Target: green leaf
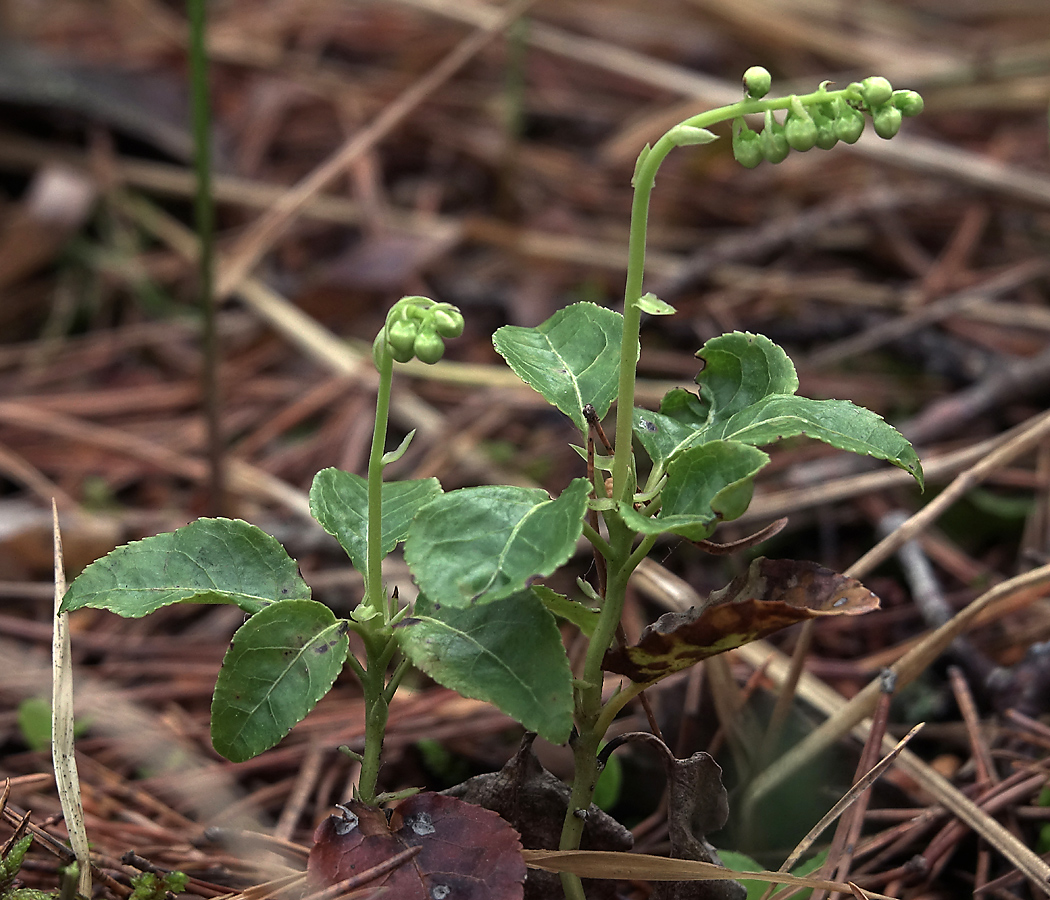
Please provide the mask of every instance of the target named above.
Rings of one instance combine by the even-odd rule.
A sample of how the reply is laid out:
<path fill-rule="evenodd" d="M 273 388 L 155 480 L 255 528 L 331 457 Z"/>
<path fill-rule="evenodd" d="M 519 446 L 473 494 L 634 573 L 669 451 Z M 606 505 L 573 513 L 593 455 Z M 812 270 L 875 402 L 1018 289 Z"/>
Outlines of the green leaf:
<path fill-rule="evenodd" d="M 173 603 L 235 604 L 251 615 L 278 601 L 310 598 L 310 590 L 299 574 L 297 566 L 277 540 L 261 530 L 239 519 L 200 519 L 180 529 L 121 546 L 90 565 L 72 582 L 61 605 L 61 613 L 86 607 L 106 609 L 126 617 L 140 617 Z"/>
<path fill-rule="evenodd" d="M 52 739 L 52 712 L 50 700 L 43 697 L 33 697 L 24 699 L 19 705 L 17 711 L 17 725 L 24 741 L 32 751 L 41 751 L 48 748 Z"/>
<path fill-rule="evenodd" d="M 384 467 L 400 460 L 407 451 L 417 430 L 413 429 L 406 434 L 397 448 L 394 450 L 383 453 L 380 460 L 381 465 Z"/>
<path fill-rule="evenodd" d="M 409 527 L 404 556 L 421 590 L 436 603 L 458 608 L 500 600 L 525 589 L 533 579 L 550 574 L 569 559 L 580 535 L 591 484 L 584 478 L 575 479 L 557 499 L 551 499 L 545 490 L 505 486 L 487 486 L 466 488 L 441 495 L 419 512 Z"/>
<path fill-rule="evenodd" d="M 586 606 L 579 602 L 570 599 L 566 596 L 555 591 L 544 585 L 536 585 L 532 589 L 550 613 L 573 624 L 587 637 L 591 636 L 597 624 L 599 616 L 599 610 Z"/>
<path fill-rule="evenodd" d="M 720 849 L 717 852 L 723 866 L 736 872 L 760 872 L 764 870 L 763 866 L 747 855 L 740 852 Z M 744 879 L 737 879 L 747 890 L 746 900 L 760 900 L 769 886 L 767 883 Z"/>
<path fill-rule="evenodd" d="M 668 464 L 668 478 L 662 492 L 662 505 L 656 517 L 646 517 L 625 502 L 619 505 L 620 512 L 628 526 L 644 534 L 675 533 L 694 541 L 704 539 L 712 533 L 720 522 L 737 518 L 746 510 L 752 496 L 754 478 L 770 459 L 764 452 L 746 444 L 734 441 L 710 441 L 702 445 L 681 452 Z"/>
<path fill-rule="evenodd" d="M 742 332 L 732 332 L 708 341 L 696 355 L 704 365 L 696 379 L 701 386 L 700 395 L 710 410 L 713 420 L 727 418 L 765 397 L 778 394 L 793 395 L 800 385 L 792 362 L 780 347 L 764 336 Z"/>
<path fill-rule="evenodd" d="M 813 437 L 836 448 L 885 460 L 911 473 L 921 487 L 924 481 L 918 455 L 904 437 L 875 413 L 842 400 L 815 400 L 794 395 L 799 385 L 792 363 L 782 349 L 763 336 L 736 332 L 708 341 L 698 355 L 705 364 L 696 381 L 701 385 L 699 397 L 679 388 L 666 394 L 658 413 L 634 410 L 634 431 L 655 465 L 662 466 L 681 452 L 713 440 L 732 440 L 756 446 L 795 436 Z"/>
<path fill-rule="evenodd" d="M 763 866 L 747 855 L 736 851 L 718 850 L 717 852 L 724 866 L 737 872 L 763 872 Z M 791 871 L 792 875 L 802 877 L 811 875 L 822 866 L 827 856 L 827 850 L 823 850 L 814 857 L 798 865 Z M 770 883 L 743 878 L 737 879 L 747 890 L 746 900 L 761 900 L 770 887 Z M 807 900 L 812 894 L 812 888 L 806 888 L 791 894 L 792 900 Z"/>
<path fill-rule="evenodd" d="M 523 725 L 557 745 L 569 740 L 573 715 L 572 676 L 560 634 L 553 617 L 531 590 L 525 590 L 501 601 L 465 609 L 455 609 L 434 603 L 422 593 L 417 599 L 413 615 L 395 628 L 401 649 L 412 663 L 438 682 L 468 697 L 491 703 Z"/>
<path fill-rule="evenodd" d="M 633 431 L 654 464 L 662 469 L 678 453 L 690 447 L 702 444 L 704 437 L 702 427 L 680 421 L 671 413 L 681 400 L 681 394 L 699 404 L 699 397 L 681 389 L 674 389 L 666 395 L 658 413 L 636 407 L 633 412 Z"/>
<path fill-rule="evenodd" d="M 717 135 L 707 129 L 683 124 L 678 124 L 667 133 L 668 138 L 677 146 L 691 146 L 707 144 L 718 139 Z"/>
<path fill-rule="evenodd" d="M 346 622 L 337 619 L 328 607 L 313 600 L 296 600 L 269 606 L 250 618 L 234 635 L 216 682 L 211 712 L 212 742 L 217 752 L 233 762 L 243 762 L 274 746 L 300 721 L 304 718 L 330 689 L 346 660 L 348 645 Z"/>
<path fill-rule="evenodd" d="M 651 292 L 648 292 L 639 298 L 638 304 L 641 311 L 650 315 L 673 315 L 676 311 L 674 307 L 659 298 Z"/>
<path fill-rule="evenodd" d="M 348 554 L 355 569 L 364 574 L 366 569 L 368 506 L 367 480 L 358 475 L 333 468 L 329 468 L 316 473 L 310 492 L 311 513 L 328 533 L 336 537 Z M 382 489 L 383 508 L 382 523 L 382 553 L 389 554 L 407 535 L 410 522 L 418 510 L 441 493 L 441 487 L 436 478 L 384 483 Z"/>
<path fill-rule="evenodd" d="M 519 377 L 571 419 L 582 432 L 587 428 L 583 407 L 591 403 L 600 419 L 607 414 L 616 395 L 623 321 L 620 314 L 591 303 L 581 302 L 562 309 L 536 328 L 503 325 L 492 337 L 495 348 Z"/>

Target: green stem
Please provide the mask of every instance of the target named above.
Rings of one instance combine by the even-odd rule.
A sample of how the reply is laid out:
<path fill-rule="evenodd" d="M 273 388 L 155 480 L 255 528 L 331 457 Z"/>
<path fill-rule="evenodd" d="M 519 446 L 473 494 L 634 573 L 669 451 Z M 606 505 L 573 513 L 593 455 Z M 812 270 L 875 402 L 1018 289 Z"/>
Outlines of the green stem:
<path fill-rule="evenodd" d="M 379 376 L 373 437 L 369 459 L 367 483 L 368 501 L 368 519 L 366 553 L 366 596 L 364 601 L 372 615 L 357 619 L 355 630 L 361 635 L 365 648 L 365 663 L 354 667 L 361 682 L 365 705 L 365 742 L 357 795 L 362 802 L 372 805 L 377 804 L 377 786 L 390 700 L 397 681 L 392 680 L 393 688 L 386 682 L 386 670 L 397 648 L 389 626 L 393 614 L 392 601 L 387 598 L 382 579 L 382 514 L 383 458 L 386 441 L 394 360 L 384 339 L 377 342 L 377 365 Z"/>
<path fill-rule="evenodd" d="M 595 728 L 604 737 L 616 716 L 625 705 L 640 694 L 653 683 L 632 683 L 615 694 L 605 705 L 599 718 L 596 723 Z"/>
<path fill-rule="evenodd" d="M 628 575 L 647 557 L 649 552 L 655 544 L 659 535 L 647 535 L 642 540 L 637 547 L 630 555 L 624 564 L 624 568 Z"/>
<path fill-rule="evenodd" d="M 382 579 L 382 490 L 384 466 L 382 460 L 385 448 L 390 401 L 393 366 L 393 358 L 384 341 L 379 341 L 379 383 L 377 392 L 375 421 L 368 467 L 368 523 L 366 561 L 366 599 L 376 614 L 383 614 L 383 623 L 389 623 L 392 611 L 385 595 Z"/>
<path fill-rule="evenodd" d="M 622 562 L 630 557 L 634 534 L 615 513 L 608 512 L 605 516 L 609 532 L 610 559 L 620 561 L 619 565 L 612 563 L 609 568 L 604 602 L 594 631 L 589 642 L 581 679 L 576 684 L 576 719 L 577 737 L 573 744 L 574 774 L 572 789 L 561 836 L 560 850 L 578 849 L 598 777 L 597 753 L 604 733 L 596 727 L 602 713 L 603 659 L 606 651 L 611 645 L 621 619 L 630 571 Z M 564 872 L 561 876 L 566 897 L 570 900 L 583 900 L 584 896 L 581 883 L 576 876 Z"/>
<path fill-rule="evenodd" d="M 612 553 L 612 549 L 608 542 L 586 521 L 583 524 L 583 535 L 599 553 L 608 560 Z"/>
<path fill-rule="evenodd" d="M 640 162 L 635 171 L 624 302 L 624 315 L 617 400 L 614 460 L 613 465 L 613 498 L 626 503 L 635 487 L 630 477 L 633 413 L 641 315 L 639 304 L 642 292 L 646 251 L 648 210 L 657 172 L 664 159 L 676 145 L 673 127 L 655 143 Z M 748 98 L 733 104 L 704 112 L 683 121 L 680 125 L 707 128 L 722 121 L 769 110 L 786 109 L 791 106 L 792 96 L 758 100 Z M 804 106 L 830 102 L 839 96 L 855 101 L 861 98 L 855 91 L 847 88 L 837 91 L 818 90 L 796 98 Z"/>
<path fill-rule="evenodd" d="M 366 639 L 366 662 L 362 684 L 365 703 L 365 739 L 357 792 L 358 799 L 369 805 L 376 805 L 376 789 L 381 762 L 381 757 L 389 709 L 384 682 L 385 668 L 378 664 L 385 648 L 380 635 L 371 633 Z"/>
<path fill-rule="evenodd" d="M 588 647 L 582 677 L 576 684 L 575 712 L 577 736 L 573 746 L 575 768 L 573 786 L 559 846 L 562 850 L 578 849 L 599 772 L 596 758 L 600 743 L 619 708 L 643 689 L 632 685 L 602 708 L 602 661 L 620 622 L 629 576 L 654 545 L 655 536 L 646 536 L 632 552 L 635 535 L 614 510 L 603 512 L 610 536 L 607 542 L 588 524 L 583 531 L 608 562 L 608 581 L 599 619 Z M 613 500 L 630 503 L 636 487 L 632 471 L 633 411 L 639 347 L 642 296 L 650 199 L 659 167 L 680 139 L 673 127 L 640 157 L 635 173 L 624 300 L 623 329 L 620 358 L 613 467 Z M 789 108 L 793 97 L 760 100 L 748 99 L 694 116 L 679 124 L 705 129 L 719 122 L 767 110 Z M 821 89 L 793 100 L 805 106 L 833 101 L 837 96 L 858 99 L 850 89 L 832 92 Z M 585 900 L 582 885 L 577 876 L 562 874 L 563 887 L 568 900 Z"/>

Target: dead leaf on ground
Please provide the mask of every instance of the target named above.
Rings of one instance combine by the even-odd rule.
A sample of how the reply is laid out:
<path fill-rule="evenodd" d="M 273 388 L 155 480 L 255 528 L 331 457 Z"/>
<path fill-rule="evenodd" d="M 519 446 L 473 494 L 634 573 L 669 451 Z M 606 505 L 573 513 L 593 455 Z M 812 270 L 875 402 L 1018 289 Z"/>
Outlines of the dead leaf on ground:
<path fill-rule="evenodd" d="M 702 660 L 769 635 L 781 629 L 808 619 L 826 616 L 862 614 L 878 608 L 879 598 L 857 581 L 810 562 L 759 558 L 752 562 L 747 572 L 736 578 L 726 587 L 711 594 L 705 604 L 682 613 L 668 613 L 646 628 L 636 645 L 611 650 L 605 655 L 604 668 L 642 683 L 649 682 L 689 667 Z"/>
<path fill-rule="evenodd" d="M 729 814 L 728 796 L 722 781 L 722 769 L 710 754 L 699 751 L 684 759 L 678 759 L 662 739 L 648 732 L 630 732 L 614 738 L 602 751 L 601 762 L 606 762 L 610 753 L 625 743 L 644 743 L 656 748 L 667 777 L 667 805 L 668 835 L 671 847 L 670 859 L 696 861 L 725 868 L 716 850 L 706 836 L 725 827 Z M 707 881 L 657 881 L 649 900 L 744 900 L 747 892 L 740 883 L 730 880 L 711 880 Z"/>
<path fill-rule="evenodd" d="M 521 900 L 526 871 L 518 833 L 495 813 L 464 801 L 434 793 L 418 793 L 395 807 L 388 823 L 385 811 L 353 800 L 344 806 L 342 815 L 330 816 L 317 827 L 308 863 L 309 880 L 316 885 L 336 884 L 375 867 L 410 848 L 420 847 L 418 854 L 372 883 L 388 896 L 406 900 Z"/>
<path fill-rule="evenodd" d="M 519 831 L 524 846 L 533 849 L 553 849 L 559 846 L 562 825 L 570 796 L 569 787 L 541 765 L 531 749 L 536 734 L 526 733 L 516 755 L 498 772 L 476 776 L 444 792 L 495 811 Z M 619 822 L 592 804 L 586 817 L 581 847 L 592 850 L 627 851 L 633 847 L 633 835 Z M 525 888 L 526 900 L 560 900 L 564 895 L 558 876 L 534 870 L 529 872 Z M 588 897 L 597 900 L 616 897 L 615 881 L 592 881 L 587 884 Z"/>

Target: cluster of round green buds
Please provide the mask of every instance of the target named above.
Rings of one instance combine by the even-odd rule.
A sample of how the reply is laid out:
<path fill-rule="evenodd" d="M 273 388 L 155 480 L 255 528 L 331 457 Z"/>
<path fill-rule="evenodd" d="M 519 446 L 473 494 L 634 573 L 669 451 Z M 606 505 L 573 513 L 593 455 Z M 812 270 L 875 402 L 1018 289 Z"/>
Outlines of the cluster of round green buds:
<path fill-rule="evenodd" d="M 894 90 L 886 78 L 874 76 L 852 84 L 846 90 L 828 93 L 826 81 L 815 93 L 802 98 L 795 96 L 787 98 L 787 116 L 781 125 L 771 108 L 766 108 L 763 129 L 757 133 L 749 128 L 742 116 L 735 118 L 732 127 L 734 156 L 744 167 L 753 168 L 764 160 L 774 163 L 781 162 L 792 150 L 805 151 L 816 147 L 828 151 L 840 141 L 853 145 L 860 137 L 864 128 L 865 114 L 872 116 L 875 133 L 887 140 L 898 133 L 903 116 L 916 116 L 923 110 L 923 100 L 916 91 Z M 753 66 L 745 72 L 743 81 L 747 100 L 759 100 L 768 93 L 771 81 L 768 70 Z M 780 106 L 784 100 L 763 102 Z"/>
<path fill-rule="evenodd" d="M 464 319 L 459 309 L 451 304 L 437 302 L 423 296 L 406 296 L 389 310 L 384 327 L 377 336 L 373 345 L 373 356 L 378 368 L 380 364 L 380 351 L 384 341 L 393 359 L 404 364 L 414 357 L 424 363 L 431 364 L 438 362 L 444 354 L 444 340 L 457 337 L 463 333 Z"/>
<path fill-rule="evenodd" d="M 888 80 L 879 76 L 872 76 L 861 81 L 850 84 L 848 91 L 856 98 L 854 102 L 857 107 L 872 116 L 874 130 L 879 137 L 889 139 L 895 136 L 899 131 L 903 117 L 916 116 L 922 112 L 924 105 L 923 99 L 917 92 L 909 90 L 894 90 Z"/>

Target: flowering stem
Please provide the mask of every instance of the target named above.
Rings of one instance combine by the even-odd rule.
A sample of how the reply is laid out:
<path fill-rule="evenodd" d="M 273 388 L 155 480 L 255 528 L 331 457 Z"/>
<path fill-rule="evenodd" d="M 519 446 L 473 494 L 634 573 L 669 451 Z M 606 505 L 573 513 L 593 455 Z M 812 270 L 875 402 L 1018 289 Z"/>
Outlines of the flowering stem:
<path fill-rule="evenodd" d="M 375 614 L 382 614 L 384 623 L 389 623 L 392 613 L 382 584 L 382 490 L 384 465 L 382 459 L 385 447 L 390 402 L 393 364 L 394 360 L 385 341 L 380 340 L 378 354 L 379 384 L 377 393 L 375 423 L 369 459 L 367 483 L 368 493 L 368 520 L 366 562 L 366 600 Z"/>
<path fill-rule="evenodd" d="M 771 110 L 789 109 L 796 105 L 805 107 L 834 102 L 839 97 L 855 103 L 862 99 L 857 89 L 852 86 L 836 91 L 827 91 L 823 87 L 806 95 L 761 99 L 746 98 L 733 104 L 706 111 L 685 120 L 667 132 L 639 158 L 633 181 L 634 190 L 629 239 L 627 276 L 625 286 L 623 332 L 621 347 L 616 418 L 616 437 L 613 468 L 613 498 L 626 503 L 634 489 L 633 480 L 628 477 L 631 465 L 632 423 L 641 316 L 639 304 L 642 294 L 647 238 L 647 222 L 651 195 L 657 172 L 664 159 L 679 142 L 675 138 L 676 131 L 684 126 L 694 128 L 708 128 L 717 123 Z"/>
<path fill-rule="evenodd" d="M 769 99 L 746 98 L 738 102 L 693 116 L 668 131 L 650 148 L 643 150 L 635 171 L 624 304 L 616 416 L 616 435 L 612 472 L 614 501 L 631 504 L 636 487 L 632 464 L 633 410 L 639 346 L 641 307 L 650 199 L 658 169 L 673 148 L 689 141 L 688 129 L 705 129 L 720 122 L 777 109 L 796 109 L 834 102 L 839 96 L 855 104 L 862 98 L 854 86 L 830 93 L 823 87 L 807 95 Z M 613 640 L 622 613 L 629 576 L 651 548 L 656 537 L 646 537 L 634 548 L 635 534 L 615 511 L 603 512 L 609 534 L 608 542 L 599 539 L 602 554 L 608 562 L 608 581 L 599 619 L 590 641 L 582 675 L 576 687 L 576 738 L 573 744 L 575 767 L 573 786 L 559 847 L 564 850 L 578 849 L 598 775 L 596 756 L 600 743 L 617 710 L 641 689 L 629 688 L 602 707 L 602 661 Z M 579 878 L 563 873 L 563 886 L 568 900 L 581 900 L 584 896 Z M 598 535 L 589 528 L 584 528 L 593 541 Z"/>

